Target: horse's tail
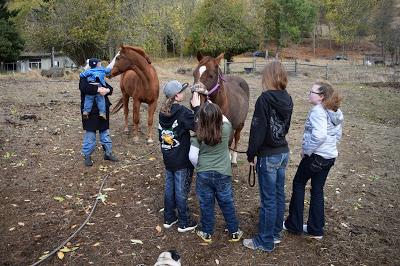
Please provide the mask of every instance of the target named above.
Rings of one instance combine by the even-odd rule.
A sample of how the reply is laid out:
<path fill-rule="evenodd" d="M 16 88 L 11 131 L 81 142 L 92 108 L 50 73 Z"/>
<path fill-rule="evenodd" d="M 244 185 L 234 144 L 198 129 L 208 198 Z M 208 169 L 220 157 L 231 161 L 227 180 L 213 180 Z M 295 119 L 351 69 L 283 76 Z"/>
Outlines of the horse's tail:
<path fill-rule="evenodd" d="M 249 99 L 249 95 L 250 97 L 249 93 L 250 95 L 249 89 L 250 91 L 248 83 L 243 79 L 242 78 L 239 82 L 239 85 L 243 90 L 246 94 Z"/>
<path fill-rule="evenodd" d="M 121 97 L 117 103 L 112 109 L 111 114 L 114 114 L 118 112 L 123 106 L 123 97 Z"/>

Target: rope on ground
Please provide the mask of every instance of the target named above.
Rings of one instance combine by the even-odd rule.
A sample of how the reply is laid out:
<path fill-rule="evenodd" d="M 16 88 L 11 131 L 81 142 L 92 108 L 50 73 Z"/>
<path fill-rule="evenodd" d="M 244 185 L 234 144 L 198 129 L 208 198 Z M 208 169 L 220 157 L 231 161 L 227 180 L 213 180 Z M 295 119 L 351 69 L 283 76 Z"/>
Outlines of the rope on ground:
<path fill-rule="evenodd" d="M 109 173 L 104 176 L 95 201 L 90 213 L 89 214 L 86 219 L 76 231 L 72 234 L 64 241 L 57 247 L 44 257 L 40 260 L 31 265 L 31 266 L 35 266 L 40 264 L 55 254 L 62 248 L 73 238 L 78 234 L 89 221 L 93 214 L 100 199 L 98 196 L 101 195 L 104 185 L 106 181 L 111 174 L 112 173 Z M 154 152 L 155 148 L 148 153 L 144 155 L 137 158 L 134 158 L 133 161 L 141 159 L 148 156 Z"/>

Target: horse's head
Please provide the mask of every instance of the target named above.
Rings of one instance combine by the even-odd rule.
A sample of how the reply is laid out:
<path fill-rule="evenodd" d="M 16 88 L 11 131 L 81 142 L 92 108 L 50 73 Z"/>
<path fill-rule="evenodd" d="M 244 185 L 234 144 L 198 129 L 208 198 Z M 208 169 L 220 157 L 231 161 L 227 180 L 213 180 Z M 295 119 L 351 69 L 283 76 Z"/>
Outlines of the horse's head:
<path fill-rule="evenodd" d="M 199 62 L 198 66 L 195 69 L 193 73 L 194 79 L 194 84 L 192 87 L 192 92 L 196 91 L 200 94 L 201 98 L 201 103 L 207 100 L 207 97 L 211 95 L 220 85 L 222 74 L 220 71 L 219 64 L 224 55 L 222 52 L 217 58 L 215 58 L 208 56 L 203 57 L 201 54 L 197 54 L 197 58 Z"/>
<path fill-rule="evenodd" d="M 117 55 L 115 59 L 115 63 L 111 71 L 111 76 L 113 77 L 123 73 L 124 72 L 130 69 L 133 69 L 136 65 L 147 64 L 151 64 L 151 61 L 148 56 L 144 51 L 142 48 L 129 46 L 125 45 L 121 45 L 120 50 Z"/>

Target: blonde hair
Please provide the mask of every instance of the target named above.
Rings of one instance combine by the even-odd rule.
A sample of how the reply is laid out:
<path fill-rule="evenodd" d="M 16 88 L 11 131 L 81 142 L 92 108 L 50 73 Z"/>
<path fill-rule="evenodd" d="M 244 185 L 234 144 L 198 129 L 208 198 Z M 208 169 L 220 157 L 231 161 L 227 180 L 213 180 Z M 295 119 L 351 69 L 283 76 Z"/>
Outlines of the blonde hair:
<path fill-rule="evenodd" d="M 325 80 L 319 80 L 314 84 L 320 86 L 318 90 L 324 97 L 322 100 L 322 105 L 327 109 L 332 110 L 336 112 L 340 107 L 341 102 L 342 98 L 337 91 L 334 90 L 333 85 L 329 82 Z"/>
<path fill-rule="evenodd" d="M 283 65 L 278 61 L 274 61 L 272 62 L 267 64 L 265 67 L 263 71 L 262 84 L 263 89 L 270 90 L 285 90 L 288 82 L 287 75 L 287 73 Z"/>

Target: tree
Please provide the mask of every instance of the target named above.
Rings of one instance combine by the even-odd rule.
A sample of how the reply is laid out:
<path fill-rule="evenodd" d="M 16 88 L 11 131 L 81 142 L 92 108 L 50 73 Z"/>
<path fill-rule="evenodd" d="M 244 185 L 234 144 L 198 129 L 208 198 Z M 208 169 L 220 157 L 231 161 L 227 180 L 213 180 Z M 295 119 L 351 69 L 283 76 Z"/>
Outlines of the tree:
<path fill-rule="evenodd" d="M 234 55 L 256 48 L 257 42 L 255 33 L 245 20 L 246 9 L 244 2 L 239 0 L 222 0 L 218 1 L 210 0 L 204 0 L 196 11 L 191 21 L 190 26 L 192 30 L 189 34 L 187 41 L 187 53 L 191 54 L 199 52 L 210 55 L 216 56 L 222 52 L 224 52 L 228 61 Z"/>
<path fill-rule="evenodd" d="M 24 47 L 24 42 L 18 33 L 13 23 L 10 19 L 16 16 L 17 12 L 11 12 L 7 10 L 6 4 L 6 0 L 0 0 L 0 62 L 7 62 L 16 61 Z"/>
<path fill-rule="evenodd" d="M 257 21 L 259 25 L 258 31 L 262 43 L 261 46 L 266 46 L 271 41 L 275 41 L 277 44 L 277 49 L 291 41 L 295 42 L 299 42 L 303 34 L 310 32 L 316 17 L 316 7 L 311 0 L 256 0 L 255 9 L 256 11 Z"/>
<path fill-rule="evenodd" d="M 79 64 L 83 64 L 87 58 L 96 56 L 105 59 L 109 57 L 108 50 L 111 18 L 112 12 L 109 1 L 103 0 L 65 0 L 63 1 L 47 1 L 42 3 L 39 8 L 32 9 L 29 16 L 26 31 L 29 35 L 30 44 L 33 48 L 50 50 L 52 46 L 63 51 L 73 60 Z"/>
<path fill-rule="evenodd" d="M 372 11 L 379 0 L 323 0 L 326 7 L 327 13 L 326 17 L 327 17 L 329 23 L 333 24 L 334 36 L 336 41 L 342 44 L 343 55 L 345 52 L 345 45 L 354 42 L 358 36 L 366 34 L 369 20 L 372 15 Z"/>

